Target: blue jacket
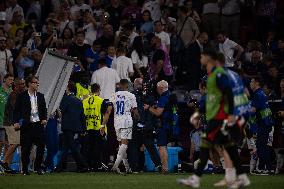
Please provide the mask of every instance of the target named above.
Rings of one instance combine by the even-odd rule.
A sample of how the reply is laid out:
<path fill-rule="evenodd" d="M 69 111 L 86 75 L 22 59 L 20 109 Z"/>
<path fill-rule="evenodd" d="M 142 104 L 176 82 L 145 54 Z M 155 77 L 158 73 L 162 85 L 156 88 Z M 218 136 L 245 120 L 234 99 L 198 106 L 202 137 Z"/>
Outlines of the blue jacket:
<path fill-rule="evenodd" d="M 65 95 L 62 100 L 60 105 L 60 109 L 62 114 L 62 131 L 66 130 L 76 132 L 80 132 L 85 131 L 86 127 L 83 105 L 81 101 L 73 95 Z"/>
<path fill-rule="evenodd" d="M 253 106 L 256 110 L 256 122 L 258 126 L 273 126 L 274 122 L 272 118 L 272 113 L 269 106 L 267 97 L 264 92 L 261 88 L 260 88 L 253 92 L 253 93 L 251 101 L 252 101 L 252 108 Z"/>
<path fill-rule="evenodd" d="M 231 70 L 228 69 L 227 72 L 228 77 L 230 82 L 231 88 L 232 86 L 232 90 L 234 101 L 234 107 L 233 114 L 237 116 L 243 116 L 247 119 L 250 115 L 251 111 L 251 107 L 247 96 L 245 93 L 245 88 L 242 80 L 239 75 L 235 72 Z"/>

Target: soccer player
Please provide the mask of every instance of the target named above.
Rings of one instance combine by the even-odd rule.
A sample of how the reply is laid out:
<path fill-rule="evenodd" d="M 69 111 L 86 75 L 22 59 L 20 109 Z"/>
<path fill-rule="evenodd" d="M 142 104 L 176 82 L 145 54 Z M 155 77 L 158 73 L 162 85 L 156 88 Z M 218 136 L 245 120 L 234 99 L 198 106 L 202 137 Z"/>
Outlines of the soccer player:
<path fill-rule="evenodd" d="M 200 178 L 205 167 L 207 163 L 209 155 L 209 150 L 216 144 L 224 145 L 224 147 L 229 155 L 237 172 L 238 180 L 228 187 L 231 188 L 238 188 L 242 186 L 246 186 L 250 184 L 246 174 L 244 173 L 240 164 L 239 157 L 236 144 L 231 141 L 226 135 L 223 131 L 223 126 L 226 120 L 228 124 L 234 125 L 235 121 L 235 117 L 233 114 L 234 109 L 234 105 L 233 96 L 229 80 L 224 69 L 217 66 L 217 53 L 212 50 L 207 50 L 202 53 L 201 58 L 201 62 L 202 66 L 206 67 L 208 75 L 207 85 L 206 108 L 206 118 L 208 125 L 203 136 L 200 151 L 200 162 L 194 172 L 194 174 L 187 179 L 179 179 L 178 183 L 195 188 L 198 188 L 200 185 Z"/>
<path fill-rule="evenodd" d="M 132 139 L 132 132 L 133 120 L 131 115 L 133 112 L 134 118 L 138 119 L 139 117 L 138 111 L 137 108 L 137 104 L 135 95 L 129 92 L 128 93 L 128 88 L 129 82 L 127 79 L 123 79 L 121 80 L 120 81 L 120 91 L 116 92 L 112 98 L 109 101 L 113 103 L 114 113 L 114 125 L 116 132 L 117 139 L 119 142 L 119 148 L 114 166 L 113 166 L 112 170 L 120 174 L 121 174 L 119 168 L 118 168 L 122 160 L 124 165 L 125 166 L 126 172 L 131 172 L 128 162 L 127 157 L 128 140 Z"/>

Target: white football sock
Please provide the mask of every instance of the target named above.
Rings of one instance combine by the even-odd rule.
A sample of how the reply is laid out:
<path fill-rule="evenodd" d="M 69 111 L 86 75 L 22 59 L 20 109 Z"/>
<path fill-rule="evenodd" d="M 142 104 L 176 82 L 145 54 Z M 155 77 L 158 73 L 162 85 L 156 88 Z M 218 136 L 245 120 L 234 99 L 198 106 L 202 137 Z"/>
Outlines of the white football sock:
<path fill-rule="evenodd" d="M 225 171 L 225 179 L 227 183 L 232 183 L 236 180 L 237 176 L 236 178 L 236 172 L 235 168 L 226 168 Z"/>
<path fill-rule="evenodd" d="M 124 159 L 126 153 L 127 147 L 127 145 L 123 144 L 122 143 L 119 147 L 118 153 L 117 156 L 115 163 L 113 167 L 114 169 L 118 168 L 118 167 L 123 159 Z"/>

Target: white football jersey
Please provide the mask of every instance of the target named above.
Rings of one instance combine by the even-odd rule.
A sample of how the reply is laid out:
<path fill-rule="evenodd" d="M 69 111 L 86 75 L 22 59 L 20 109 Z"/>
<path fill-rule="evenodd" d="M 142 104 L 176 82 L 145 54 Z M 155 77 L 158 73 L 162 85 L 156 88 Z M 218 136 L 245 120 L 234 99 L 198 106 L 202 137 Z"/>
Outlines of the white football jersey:
<path fill-rule="evenodd" d="M 110 102 L 114 103 L 113 104 L 114 112 L 114 124 L 115 128 L 125 128 L 132 127 L 133 121 L 132 123 L 131 111 L 133 108 L 137 108 L 137 104 L 135 95 L 127 91 L 118 91 L 111 97 Z"/>

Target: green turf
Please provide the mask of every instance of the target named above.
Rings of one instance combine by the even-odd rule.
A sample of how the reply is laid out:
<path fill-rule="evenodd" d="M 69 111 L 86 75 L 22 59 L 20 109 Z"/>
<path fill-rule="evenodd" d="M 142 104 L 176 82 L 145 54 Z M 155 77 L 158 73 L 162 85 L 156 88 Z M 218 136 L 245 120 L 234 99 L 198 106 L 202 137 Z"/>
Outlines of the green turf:
<path fill-rule="evenodd" d="M 183 178 L 188 176 L 185 174 L 179 174 L 181 175 L 173 174 L 165 175 L 145 173 L 141 174 L 123 176 L 119 175 L 102 173 L 89 173 L 85 174 L 67 173 L 62 173 L 60 174 L 52 174 L 40 176 L 36 175 L 24 176 L 20 175 L 10 176 L 6 176 L 0 175 L 0 189 L 42 189 L 40 188 L 49 189 L 71 189 L 75 188 L 82 189 L 155 189 L 159 188 L 164 189 L 173 189 L 177 188 L 181 189 L 187 187 L 180 186 L 176 184 L 176 178 Z M 278 176 L 250 176 L 252 184 L 249 188 L 260 189 L 284 189 L 284 175 L 280 175 Z M 222 178 L 222 175 L 205 175 L 202 179 L 202 183 L 201 188 L 212 188 L 213 183 L 217 181 Z"/>

